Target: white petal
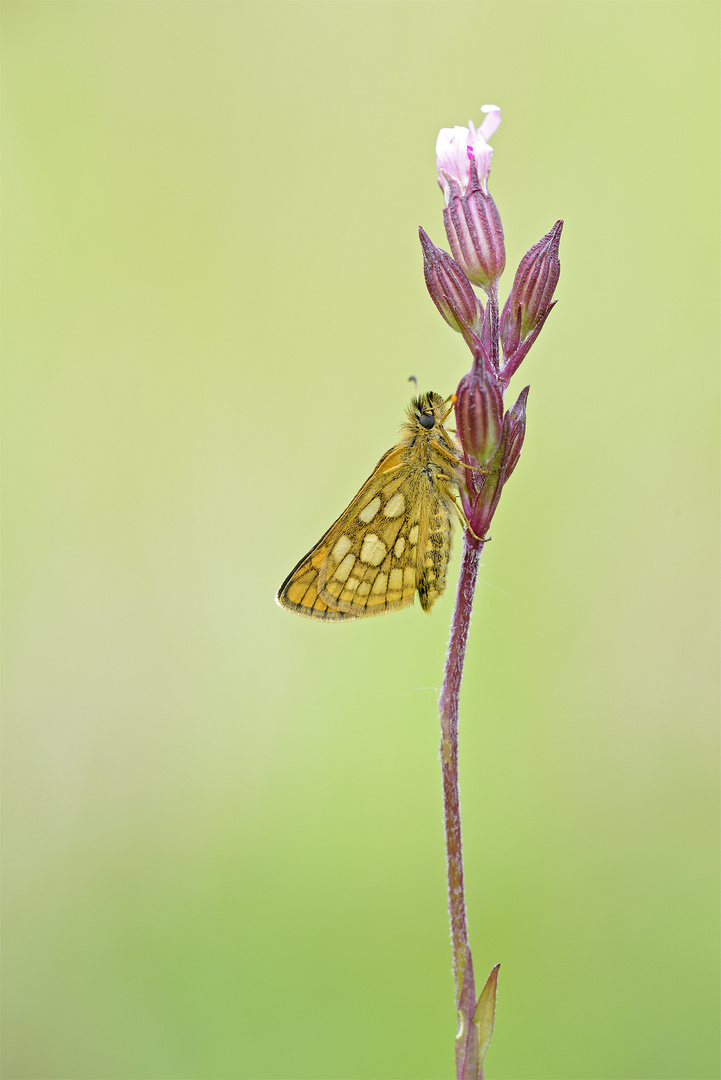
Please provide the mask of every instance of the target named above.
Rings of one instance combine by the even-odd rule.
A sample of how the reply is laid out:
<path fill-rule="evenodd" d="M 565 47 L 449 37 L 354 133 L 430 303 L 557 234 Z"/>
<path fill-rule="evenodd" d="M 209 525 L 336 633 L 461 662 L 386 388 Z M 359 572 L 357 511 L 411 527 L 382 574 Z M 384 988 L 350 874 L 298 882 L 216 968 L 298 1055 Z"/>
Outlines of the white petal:
<path fill-rule="evenodd" d="M 486 115 L 479 129 L 479 133 L 487 140 L 495 133 L 501 122 L 501 109 L 497 106 L 489 104 L 481 106 L 481 111 Z"/>
<path fill-rule="evenodd" d="M 439 179 L 443 171 L 465 185 L 468 181 L 469 169 L 468 148 L 469 140 L 469 130 L 464 127 L 457 126 L 451 129 L 445 128 L 440 130 L 436 145 L 436 154 Z"/>

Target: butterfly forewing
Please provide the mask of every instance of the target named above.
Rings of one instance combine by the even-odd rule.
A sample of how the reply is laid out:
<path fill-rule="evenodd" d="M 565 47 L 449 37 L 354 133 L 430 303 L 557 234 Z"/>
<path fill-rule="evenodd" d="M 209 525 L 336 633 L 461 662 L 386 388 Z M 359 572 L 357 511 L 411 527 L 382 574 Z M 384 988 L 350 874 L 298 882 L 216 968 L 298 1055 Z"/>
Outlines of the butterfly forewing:
<path fill-rule="evenodd" d="M 431 392 L 413 402 L 398 445 L 387 452 L 349 506 L 282 584 L 277 596 L 279 605 L 307 616 L 331 621 L 355 619 L 412 605 L 417 588 L 423 609 L 428 611 L 445 587 L 451 535 L 450 512 L 457 509 L 450 486 L 457 484 L 458 460 L 456 448 L 440 423 L 445 412 L 443 398 Z"/>

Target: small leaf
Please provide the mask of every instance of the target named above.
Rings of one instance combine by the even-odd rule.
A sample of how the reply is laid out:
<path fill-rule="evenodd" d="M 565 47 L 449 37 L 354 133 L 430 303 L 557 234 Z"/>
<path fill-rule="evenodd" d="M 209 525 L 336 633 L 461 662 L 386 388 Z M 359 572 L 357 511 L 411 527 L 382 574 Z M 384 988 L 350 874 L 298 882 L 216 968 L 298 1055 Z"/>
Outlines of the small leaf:
<path fill-rule="evenodd" d="M 496 997 L 498 973 L 501 964 L 497 964 L 492 970 L 478 1000 L 473 1016 L 473 1024 L 477 1030 L 479 1042 L 479 1057 L 480 1074 L 482 1078 L 482 1066 L 485 1055 L 491 1040 L 494 1025 L 496 1005 Z"/>

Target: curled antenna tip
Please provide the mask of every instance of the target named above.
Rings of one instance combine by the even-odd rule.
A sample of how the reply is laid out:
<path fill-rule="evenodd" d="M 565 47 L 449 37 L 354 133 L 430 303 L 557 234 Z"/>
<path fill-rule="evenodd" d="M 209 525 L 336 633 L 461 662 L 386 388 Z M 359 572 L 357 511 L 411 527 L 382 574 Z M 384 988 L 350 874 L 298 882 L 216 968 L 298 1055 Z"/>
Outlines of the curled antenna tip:
<path fill-rule="evenodd" d="M 413 382 L 417 391 L 418 385 L 418 381 L 416 375 L 412 375 L 408 377 L 408 381 Z"/>

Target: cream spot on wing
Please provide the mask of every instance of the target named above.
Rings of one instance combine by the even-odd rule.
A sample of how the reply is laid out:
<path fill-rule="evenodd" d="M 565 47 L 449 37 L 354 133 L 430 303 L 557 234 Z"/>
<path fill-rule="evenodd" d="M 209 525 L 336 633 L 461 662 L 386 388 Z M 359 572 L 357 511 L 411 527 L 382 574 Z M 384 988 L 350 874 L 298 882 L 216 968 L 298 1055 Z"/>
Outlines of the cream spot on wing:
<path fill-rule="evenodd" d="M 355 562 L 355 556 L 349 552 L 333 573 L 333 579 L 341 582 L 345 582 L 351 571 Z"/>
<path fill-rule="evenodd" d="M 350 577 L 346 584 L 346 591 L 353 591 L 357 590 L 359 583 L 359 579 L 354 577 Z"/>
<path fill-rule="evenodd" d="M 395 558 L 400 559 L 402 555 L 405 548 L 405 540 L 402 536 L 397 539 L 395 545 L 394 550 Z"/>
<path fill-rule="evenodd" d="M 383 561 L 387 553 L 387 546 L 375 534 L 367 534 L 364 538 L 360 556 L 360 560 L 372 566 L 379 566 Z"/>
<path fill-rule="evenodd" d="M 408 538 L 409 542 L 412 546 L 417 544 L 419 531 L 419 525 L 415 524 L 409 532 Z"/>
<path fill-rule="evenodd" d="M 388 575 L 384 573 L 379 573 L 376 578 L 371 590 L 373 594 L 386 594 Z"/>
<path fill-rule="evenodd" d="M 405 509 L 406 504 L 404 496 L 402 492 L 396 492 L 388 501 L 383 511 L 384 516 L 390 518 L 394 518 L 400 515 Z"/>
<path fill-rule="evenodd" d="M 357 590 L 357 595 L 362 597 L 367 596 L 370 591 L 371 587 L 369 582 L 363 581 L 358 585 Z"/>
<path fill-rule="evenodd" d="M 376 495 L 358 515 L 360 521 L 366 524 L 370 523 L 379 510 L 381 501 L 380 496 Z"/>
<path fill-rule="evenodd" d="M 352 546 L 351 540 L 344 534 L 343 534 L 333 548 L 332 556 L 335 562 L 340 563 Z"/>
<path fill-rule="evenodd" d="M 406 567 L 404 570 L 404 582 L 406 586 L 410 586 L 415 587 L 415 576 L 416 572 L 414 567 Z"/>
<path fill-rule="evenodd" d="M 389 586 L 389 590 L 397 591 L 402 588 L 403 578 L 403 571 L 399 568 L 395 568 L 390 571 L 388 584 Z"/>

